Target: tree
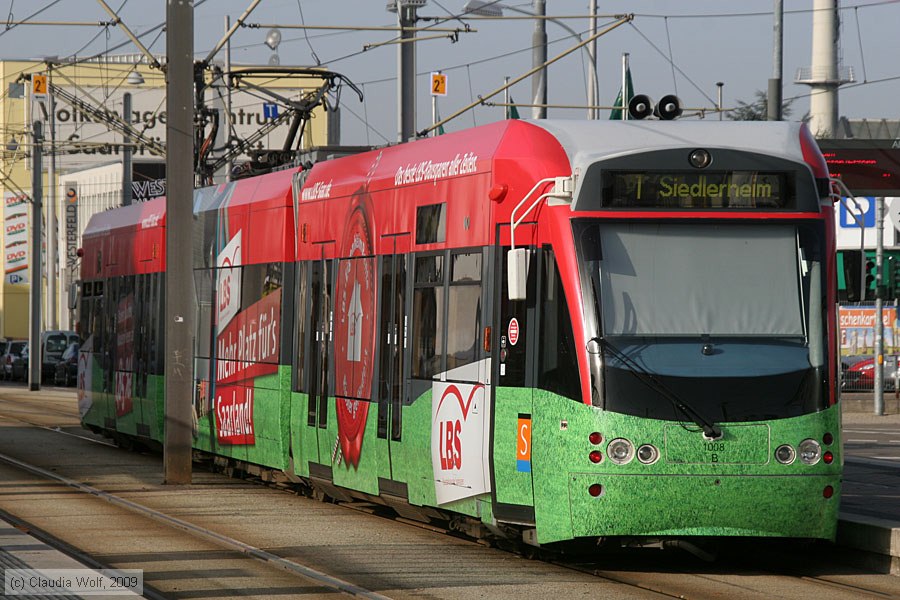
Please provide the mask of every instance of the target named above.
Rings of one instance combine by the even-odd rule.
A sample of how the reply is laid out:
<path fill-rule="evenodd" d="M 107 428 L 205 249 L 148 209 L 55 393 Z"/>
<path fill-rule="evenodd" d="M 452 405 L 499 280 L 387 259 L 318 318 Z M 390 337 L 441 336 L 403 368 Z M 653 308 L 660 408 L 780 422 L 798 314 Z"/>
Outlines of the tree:
<path fill-rule="evenodd" d="M 728 112 L 728 119 L 736 121 L 764 121 L 768 119 L 767 107 L 768 103 L 766 91 L 758 90 L 755 93 L 755 101 L 751 103 L 747 103 L 739 100 L 736 108 Z M 786 119 L 792 112 L 791 106 L 794 100 L 792 99 L 782 102 L 782 117 Z"/>

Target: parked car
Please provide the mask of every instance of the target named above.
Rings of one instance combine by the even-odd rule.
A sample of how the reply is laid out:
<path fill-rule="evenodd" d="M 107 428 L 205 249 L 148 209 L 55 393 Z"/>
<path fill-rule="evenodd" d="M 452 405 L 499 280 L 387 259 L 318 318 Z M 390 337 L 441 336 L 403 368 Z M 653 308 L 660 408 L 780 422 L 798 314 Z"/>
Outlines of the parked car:
<path fill-rule="evenodd" d="M 77 381 L 79 352 L 81 346 L 81 342 L 71 342 L 62 355 L 61 359 L 56 363 L 53 380 L 54 385 L 70 386 L 74 386 Z"/>
<path fill-rule="evenodd" d="M 55 376 L 56 364 L 62 359 L 62 355 L 70 344 L 81 341 L 77 333 L 73 331 L 57 330 L 52 330 L 43 332 L 41 339 L 41 346 L 42 350 L 41 355 L 41 382 L 48 382 Z"/>
<path fill-rule="evenodd" d="M 27 345 L 27 341 L 19 341 L 15 340 L 8 343 L 2 356 L 0 356 L 0 377 L 5 380 L 13 380 L 13 364 L 22 360 L 21 355 Z"/>
<path fill-rule="evenodd" d="M 849 391 L 874 391 L 875 359 L 871 357 L 859 361 L 842 371 L 842 389 Z M 895 357 L 888 357 L 884 364 L 883 379 L 883 389 L 892 392 L 895 388 L 895 383 L 900 377 L 900 368 Z"/>
<path fill-rule="evenodd" d="M 19 351 L 19 352 L 11 357 L 10 372 L 11 372 L 10 379 L 17 381 L 17 380 L 28 381 L 29 357 L 29 346 L 28 342 L 24 342 L 24 346 Z"/>

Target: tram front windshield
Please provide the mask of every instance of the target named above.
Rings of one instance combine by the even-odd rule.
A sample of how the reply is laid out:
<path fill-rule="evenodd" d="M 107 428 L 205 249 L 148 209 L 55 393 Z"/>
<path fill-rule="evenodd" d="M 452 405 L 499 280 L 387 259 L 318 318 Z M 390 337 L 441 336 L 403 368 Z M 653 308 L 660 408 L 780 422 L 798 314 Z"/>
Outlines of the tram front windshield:
<path fill-rule="evenodd" d="M 811 224 L 761 224 L 577 221 L 574 228 L 586 284 L 593 299 L 593 318 L 586 319 L 590 335 L 600 342 L 593 346 L 593 395 L 606 410 L 649 418 L 686 420 L 673 398 L 685 403 L 710 422 L 745 422 L 789 417 L 819 411 L 827 406 L 827 382 L 825 324 L 824 252 L 822 227 Z"/>

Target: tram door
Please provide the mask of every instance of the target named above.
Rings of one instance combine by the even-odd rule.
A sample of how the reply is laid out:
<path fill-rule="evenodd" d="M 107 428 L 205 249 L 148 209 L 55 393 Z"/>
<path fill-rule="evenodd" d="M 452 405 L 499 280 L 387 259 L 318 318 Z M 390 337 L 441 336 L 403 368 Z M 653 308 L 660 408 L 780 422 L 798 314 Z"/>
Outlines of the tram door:
<path fill-rule="evenodd" d="M 308 409 L 308 425 L 318 427 L 318 445 L 321 450 L 328 442 L 325 430 L 327 426 L 328 406 L 327 402 L 330 391 L 329 372 L 333 333 L 332 281 L 333 265 L 330 260 L 322 260 L 312 264 L 310 280 L 310 318 L 310 325 L 312 336 L 310 363 L 310 389 Z"/>
<path fill-rule="evenodd" d="M 378 342 L 379 372 L 377 399 L 378 405 L 378 419 L 377 434 L 379 438 L 389 440 L 389 446 L 402 440 L 402 407 L 404 392 L 404 359 L 407 333 L 409 324 L 406 309 L 407 264 L 408 258 L 406 254 L 390 254 L 381 257 L 380 302 L 380 318 L 378 326 L 379 338 Z M 396 240 L 387 240 L 388 248 Z"/>
<path fill-rule="evenodd" d="M 533 392 L 535 385 L 534 356 L 541 346 L 537 332 L 538 280 L 540 276 L 541 253 L 532 248 L 529 252 L 525 300 L 510 300 L 508 293 L 508 246 L 498 246 L 496 259 L 497 289 L 493 290 L 497 301 L 493 348 L 495 384 L 493 466 L 494 514 L 499 518 L 528 522 L 533 521 L 532 454 L 532 429 L 537 416 Z M 517 230 L 517 237 L 528 238 L 527 231 Z M 552 347 L 545 350 L 553 353 Z"/>

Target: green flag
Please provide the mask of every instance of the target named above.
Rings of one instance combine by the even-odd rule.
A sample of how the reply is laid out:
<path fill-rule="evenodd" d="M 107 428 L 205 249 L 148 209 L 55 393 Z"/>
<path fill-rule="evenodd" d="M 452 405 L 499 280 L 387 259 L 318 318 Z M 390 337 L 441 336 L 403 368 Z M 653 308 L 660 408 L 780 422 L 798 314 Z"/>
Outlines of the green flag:
<path fill-rule="evenodd" d="M 623 103 L 623 91 L 620 89 L 619 93 L 613 105 L 616 106 L 627 106 L 628 102 L 633 98 L 634 94 L 633 85 L 630 67 L 627 67 L 625 75 L 625 92 L 626 98 Z M 611 110 L 610 116 L 610 120 L 623 120 L 623 109 L 616 108 Z"/>
<path fill-rule="evenodd" d="M 513 104 L 513 100 L 510 96 L 510 105 L 506 107 L 506 119 L 520 119 L 520 116 L 516 106 Z"/>

